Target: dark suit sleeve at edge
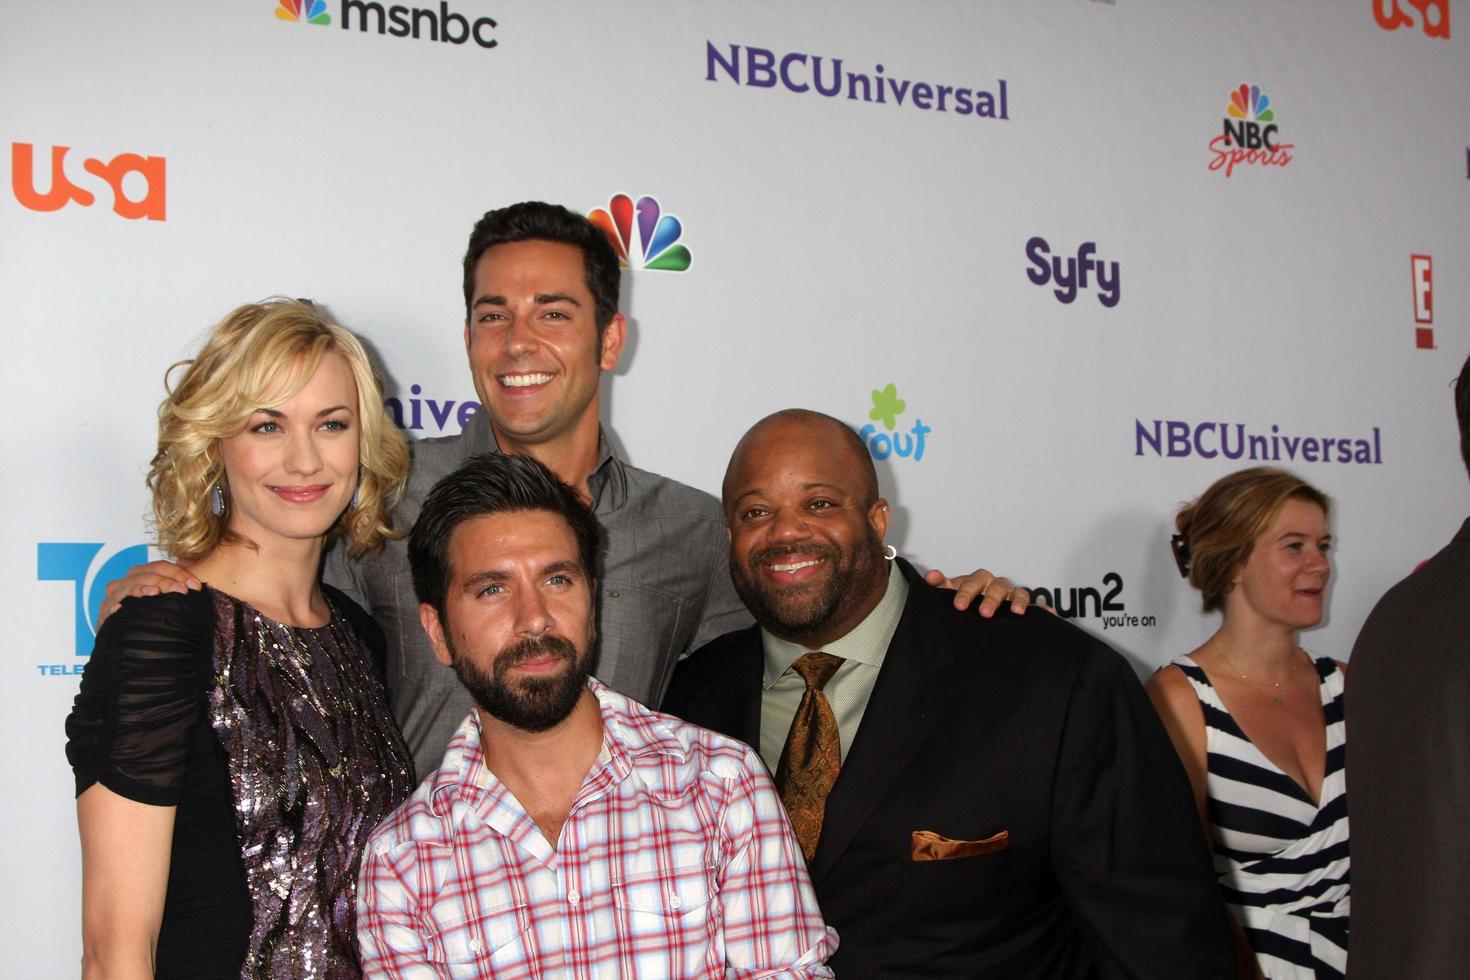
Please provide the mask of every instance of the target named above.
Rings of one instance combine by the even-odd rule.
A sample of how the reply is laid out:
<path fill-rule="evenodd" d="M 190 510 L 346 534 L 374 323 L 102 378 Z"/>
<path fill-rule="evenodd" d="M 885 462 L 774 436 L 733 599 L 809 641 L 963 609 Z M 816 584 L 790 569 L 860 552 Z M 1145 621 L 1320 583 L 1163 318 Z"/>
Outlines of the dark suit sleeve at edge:
<path fill-rule="evenodd" d="M 1092 647 L 1078 671 L 1070 699 L 1053 794 L 1052 851 L 1056 875 L 1089 938 L 1101 976 L 1151 978 L 1234 977 L 1233 951 L 1226 912 L 1182 767 L 1163 728 L 1132 671 L 1123 658 L 1099 642 L 1083 640 Z"/>

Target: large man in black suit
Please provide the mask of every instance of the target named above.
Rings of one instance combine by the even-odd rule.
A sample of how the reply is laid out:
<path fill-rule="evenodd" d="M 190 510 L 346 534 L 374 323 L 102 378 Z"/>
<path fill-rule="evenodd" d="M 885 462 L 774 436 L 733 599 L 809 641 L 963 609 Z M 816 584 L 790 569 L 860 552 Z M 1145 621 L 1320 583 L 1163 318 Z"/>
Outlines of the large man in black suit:
<path fill-rule="evenodd" d="M 1387 593 L 1368 617 L 1353 649 L 1348 687 L 1350 811 L 1352 858 L 1352 920 L 1348 963 L 1355 978 L 1470 977 L 1470 931 L 1464 922 L 1470 910 L 1470 861 L 1466 825 L 1470 817 L 1470 602 L 1470 520 L 1466 520 L 1450 543 Z M 1454 391 L 1464 464 L 1470 469 L 1470 362 L 1467 358 Z"/>
<path fill-rule="evenodd" d="M 927 585 L 906 562 L 881 560 L 887 515 L 869 456 L 853 432 L 834 418 L 789 410 L 759 422 L 741 441 L 727 471 L 723 493 L 735 585 L 759 624 L 710 643 L 679 666 L 665 710 L 757 745 L 772 770 L 808 682 L 777 671 L 809 650 L 843 656 L 819 703 L 841 730 L 841 770 L 815 819 L 811 872 L 823 913 L 842 940 L 831 964 L 838 977 L 1230 977 L 1233 959 L 1227 921 L 1183 770 L 1132 671 L 1112 649 L 1059 619 L 1046 615 L 970 617 L 953 610 L 949 593 Z"/>

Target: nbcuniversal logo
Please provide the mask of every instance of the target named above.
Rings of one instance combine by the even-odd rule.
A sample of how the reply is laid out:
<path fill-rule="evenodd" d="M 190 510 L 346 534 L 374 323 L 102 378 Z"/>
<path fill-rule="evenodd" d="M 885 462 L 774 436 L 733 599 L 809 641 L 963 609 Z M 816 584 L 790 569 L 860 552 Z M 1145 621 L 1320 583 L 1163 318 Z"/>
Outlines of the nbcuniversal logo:
<path fill-rule="evenodd" d="M 621 265 L 626 267 L 678 272 L 688 271 L 692 258 L 687 246 L 678 243 L 682 235 L 682 224 L 675 215 L 663 213 L 658 199 L 647 195 L 640 197 L 635 204 L 630 196 L 620 193 L 613 196 L 606 207 L 593 210 L 588 219 L 604 233 L 617 254 Z"/>

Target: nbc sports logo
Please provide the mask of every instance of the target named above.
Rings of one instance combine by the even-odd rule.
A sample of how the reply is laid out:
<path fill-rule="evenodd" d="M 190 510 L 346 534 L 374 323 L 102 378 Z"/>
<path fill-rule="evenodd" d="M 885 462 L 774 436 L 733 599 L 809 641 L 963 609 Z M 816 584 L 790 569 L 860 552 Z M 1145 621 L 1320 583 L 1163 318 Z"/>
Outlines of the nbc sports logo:
<path fill-rule="evenodd" d="M 1211 140 L 1208 147 L 1214 156 L 1208 165 L 1211 171 L 1223 170 L 1226 177 L 1230 177 L 1235 169 L 1243 164 L 1267 167 L 1284 167 L 1291 163 L 1294 145 L 1281 140 L 1270 98 L 1258 86 L 1243 84 L 1231 91 L 1226 109 L 1222 133 Z"/>
<path fill-rule="evenodd" d="M 691 254 L 686 246 L 678 243 L 682 233 L 682 226 L 677 216 L 662 213 L 659 202 L 653 196 L 642 196 L 635 204 L 627 194 L 616 194 L 611 198 L 607 207 L 596 209 L 589 214 L 590 221 L 603 232 L 619 257 L 620 264 L 627 267 L 679 272 L 687 271 L 691 263 Z M 634 242 L 635 216 L 637 237 Z"/>

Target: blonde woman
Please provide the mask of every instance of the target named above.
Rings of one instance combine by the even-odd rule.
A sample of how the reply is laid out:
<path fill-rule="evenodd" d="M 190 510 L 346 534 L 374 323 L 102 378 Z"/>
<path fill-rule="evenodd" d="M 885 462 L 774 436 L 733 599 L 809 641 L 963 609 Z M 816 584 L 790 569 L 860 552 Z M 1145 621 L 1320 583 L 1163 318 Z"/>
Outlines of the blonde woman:
<path fill-rule="evenodd" d="M 375 549 L 394 534 L 386 520 L 408 470 L 404 440 L 385 420 L 378 383 L 360 342 L 306 301 L 277 300 L 238 308 L 220 323 L 159 408 L 159 445 L 148 477 L 159 545 L 206 584 L 200 591 L 128 599 L 103 625 L 67 725 L 82 847 L 84 977 L 238 976 L 345 977 L 359 974 L 353 916 L 357 860 L 367 835 L 412 789 L 411 763 L 388 707 L 378 665 L 382 639 L 369 616 L 317 578 L 325 540 L 343 534 L 355 554 Z"/>
<path fill-rule="evenodd" d="M 1201 646 L 1157 672 L 1147 686 L 1193 784 L 1201 819 L 1211 840 L 1223 893 L 1236 921 L 1242 976 L 1297 980 L 1343 976 L 1345 971 L 1349 912 L 1347 799 L 1345 785 L 1344 664 L 1310 655 L 1297 644 L 1297 633 L 1321 622 L 1330 572 L 1329 499 L 1297 477 L 1279 469 L 1256 467 L 1224 476 L 1177 516 L 1174 549 L 1181 572 L 1202 593 L 1204 611 L 1222 611 L 1221 627 Z"/>

